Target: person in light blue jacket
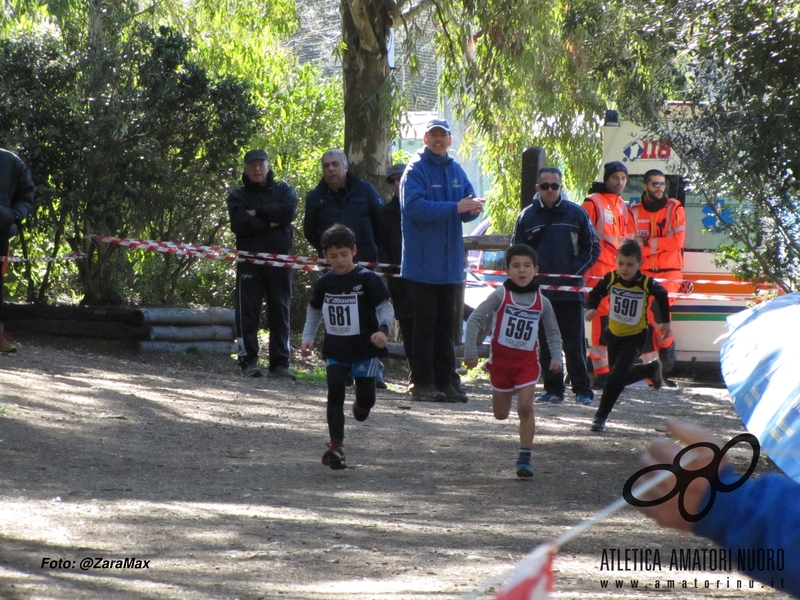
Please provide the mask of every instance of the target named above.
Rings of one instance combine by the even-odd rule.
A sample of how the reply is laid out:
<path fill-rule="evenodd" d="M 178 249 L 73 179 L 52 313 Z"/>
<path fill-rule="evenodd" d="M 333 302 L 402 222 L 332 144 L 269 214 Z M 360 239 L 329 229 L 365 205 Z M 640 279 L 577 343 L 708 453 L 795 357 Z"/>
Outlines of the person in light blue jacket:
<path fill-rule="evenodd" d="M 453 140 L 447 120 L 435 119 L 428 122 L 423 140 L 426 146 L 411 159 L 402 177 L 400 193 L 402 232 L 402 258 L 401 277 L 409 281 L 414 299 L 414 326 L 413 353 L 411 360 L 414 385 L 412 396 L 415 401 L 466 402 L 468 398 L 453 387 L 452 376 L 455 360 L 453 333 L 456 299 L 464 280 L 464 252 L 462 223 L 474 220 L 482 211 L 483 199 L 475 197 L 475 192 L 463 169 L 447 152 Z"/>

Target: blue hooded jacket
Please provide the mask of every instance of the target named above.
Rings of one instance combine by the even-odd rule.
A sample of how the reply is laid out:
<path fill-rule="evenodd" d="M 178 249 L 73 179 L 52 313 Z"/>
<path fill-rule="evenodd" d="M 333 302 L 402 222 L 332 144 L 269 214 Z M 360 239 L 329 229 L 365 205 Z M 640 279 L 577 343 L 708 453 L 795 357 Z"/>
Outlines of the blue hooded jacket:
<path fill-rule="evenodd" d="M 464 251 L 462 223 L 474 220 L 478 215 L 457 212 L 457 203 L 464 198 L 476 193 L 461 166 L 450 156 L 438 156 L 425 147 L 411 159 L 401 180 L 400 195 L 403 245 L 402 250 L 401 276 L 406 279 L 429 284 L 458 284 L 464 281 Z"/>

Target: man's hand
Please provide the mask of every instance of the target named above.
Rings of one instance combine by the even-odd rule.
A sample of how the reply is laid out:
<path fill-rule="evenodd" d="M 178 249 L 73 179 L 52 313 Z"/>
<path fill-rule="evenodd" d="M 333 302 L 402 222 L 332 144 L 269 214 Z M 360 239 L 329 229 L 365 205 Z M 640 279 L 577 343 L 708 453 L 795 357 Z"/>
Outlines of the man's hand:
<path fill-rule="evenodd" d="M 552 360 L 550 365 L 549 367 L 549 371 L 554 372 L 554 373 L 559 372 L 562 370 L 562 366 L 560 361 L 558 360 Z"/>
<path fill-rule="evenodd" d="M 597 313 L 597 309 L 590 309 L 586 311 L 585 316 L 585 321 L 591 321 L 595 317 Z"/>
<path fill-rule="evenodd" d="M 383 332 L 379 331 L 371 334 L 370 340 L 373 344 L 379 348 L 385 348 L 387 344 L 387 336 Z"/>
<path fill-rule="evenodd" d="M 465 359 L 463 362 L 467 369 L 472 369 L 478 366 L 479 359 L 475 358 L 473 359 Z"/>
<path fill-rule="evenodd" d="M 655 506 L 638 509 L 643 513 L 657 522 L 660 526 L 691 532 L 693 524 L 683 519 L 678 508 L 679 494 L 668 501 Z M 726 445 L 707 430 L 688 422 L 668 418 L 666 422 L 668 430 L 682 443 L 683 447 L 700 442 L 709 442 L 715 444 L 719 449 Z M 646 451 L 640 457 L 638 465 L 642 468 L 656 464 L 672 464 L 675 457 L 682 447 L 664 437 L 653 441 Z M 700 512 L 701 505 L 709 486 L 708 480 L 697 478 L 690 483 L 681 499 L 688 514 L 694 515 Z M 681 465 L 692 470 L 701 469 L 715 458 L 709 449 L 699 448 L 691 451 L 682 458 Z M 676 481 L 673 475 L 649 492 L 641 496 L 642 501 L 663 497 L 674 488 Z M 722 458 L 720 469 L 727 463 L 727 457 Z"/>
<path fill-rule="evenodd" d="M 663 338 L 667 338 L 671 336 L 671 323 L 661 323 L 656 325 L 657 328 Z"/>
<path fill-rule="evenodd" d="M 471 195 L 464 198 L 457 203 L 457 211 L 459 214 L 468 212 L 471 214 L 477 214 L 482 211 L 485 200 L 481 198 L 476 198 Z"/>
<path fill-rule="evenodd" d="M 310 356 L 314 348 L 314 340 L 307 340 L 302 342 L 301 347 L 301 356 L 306 357 Z"/>

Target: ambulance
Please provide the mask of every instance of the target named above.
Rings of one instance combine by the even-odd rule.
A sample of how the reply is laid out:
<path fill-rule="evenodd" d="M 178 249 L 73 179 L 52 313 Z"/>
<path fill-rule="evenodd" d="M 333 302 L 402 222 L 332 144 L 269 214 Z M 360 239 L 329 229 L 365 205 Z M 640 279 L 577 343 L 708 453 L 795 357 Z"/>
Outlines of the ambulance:
<path fill-rule="evenodd" d="M 678 199 L 683 205 L 686 213 L 686 240 L 683 271 L 684 279 L 693 282 L 691 292 L 676 300 L 672 306 L 672 326 L 677 362 L 719 363 L 720 338 L 727 333 L 725 321 L 728 316 L 744 309 L 754 302 L 757 290 L 755 285 L 736 281 L 729 269 L 715 266 L 714 253 L 720 246 L 730 242 L 713 210 L 704 197 L 686 190 L 686 175 L 688 171 L 666 141 L 631 122 L 620 120 L 617 111 L 609 110 L 602 127 L 603 155 L 598 181 L 602 181 L 603 164 L 613 161 L 621 161 L 628 168 L 628 184 L 622 195 L 628 205 L 641 199 L 644 173 L 652 169 L 662 170 L 668 180 L 668 196 Z M 669 106 L 665 119 L 680 118 L 681 104 Z M 728 218 L 725 208 L 726 199 L 716 199 L 717 207 L 723 218 Z"/>

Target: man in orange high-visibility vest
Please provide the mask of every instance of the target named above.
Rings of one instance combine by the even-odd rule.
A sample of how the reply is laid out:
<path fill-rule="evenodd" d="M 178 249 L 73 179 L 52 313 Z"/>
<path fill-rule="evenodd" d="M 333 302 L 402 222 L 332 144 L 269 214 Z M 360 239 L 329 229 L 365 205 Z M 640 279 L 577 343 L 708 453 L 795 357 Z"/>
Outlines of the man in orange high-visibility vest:
<path fill-rule="evenodd" d="M 592 287 L 606 274 L 615 270 L 617 250 L 626 237 L 627 217 L 627 206 L 621 195 L 627 183 L 628 171 L 622 162 L 614 161 L 604 164 L 603 183 L 594 183 L 582 205 L 597 233 L 600 243 L 601 252 L 598 261 L 586 272 L 587 286 Z M 602 388 L 610 370 L 607 347 L 602 340 L 602 335 L 607 325 L 609 310 L 609 301 L 607 297 L 602 300 L 592 321 L 592 329 L 590 357 L 593 367 L 595 387 Z"/>
<path fill-rule="evenodd" d="M 642 272 L 659 280 L 671 295 L 680 291 L 683 276 L 682 271 L 686 232 L 686 220 L 684 208 L 677 199 L 669 198 L 666 192 L 666 176 L 659 170 L 653 169 L 645 173 L 643 183 L 643 192 L 640 202 L 630 205 L 627 224 L 627 234 L 634 239 L 642 246 L 643 260 Z M 662 338 L 653 331 L 652 338 L 652 347 L 646 346 L 642 354 L 642 362 L 650 362 L 658 357 L 660 348 L 668 348 L 674 344 L 673 337 Z M 648 317 L 652 323 L 659 322 L 659 315 L 651 312 Z M 674 304 L 674 298 L 670 296 L 670 305 Z"/>

